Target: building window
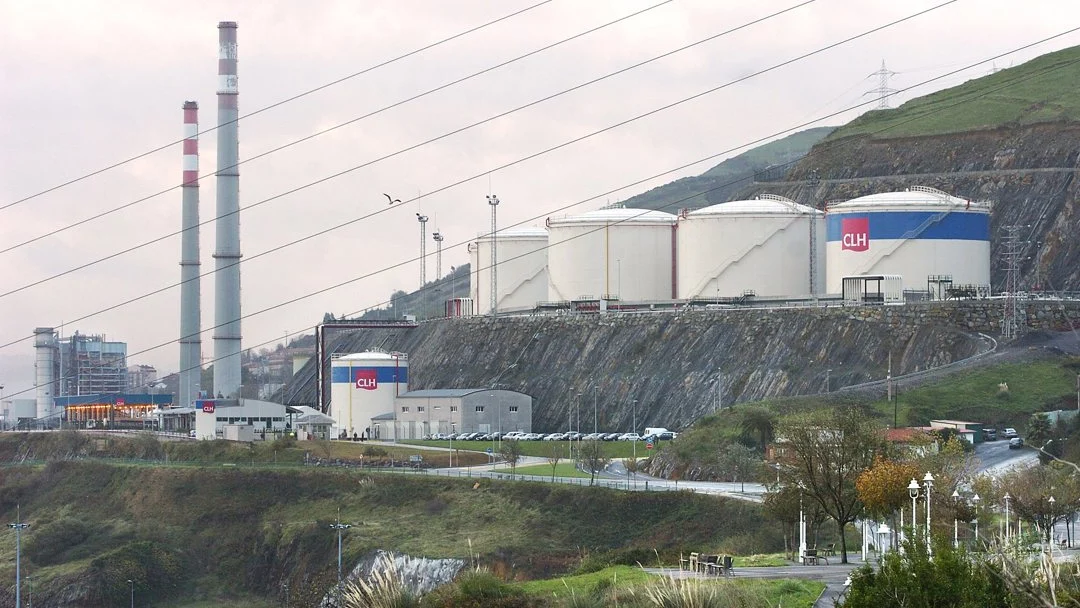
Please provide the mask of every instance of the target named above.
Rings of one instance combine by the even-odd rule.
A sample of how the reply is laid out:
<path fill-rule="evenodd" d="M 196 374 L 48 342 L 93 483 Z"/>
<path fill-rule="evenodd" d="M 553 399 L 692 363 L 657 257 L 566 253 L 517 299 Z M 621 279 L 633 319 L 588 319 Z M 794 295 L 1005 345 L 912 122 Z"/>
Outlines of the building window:
<path fill-rule="evenodd" d="M 514 413 L 518 412 L 518 406 L 510 406 L 509 409 L 510 412 Z"/>
<path fill-rule="evenodd" d="M 433 410 L 434 409 L 436 411 L 440 410 L 440 406 L 434 406 Z"/>
<path fill-rule="evenodd" d="M 410 410 L 409 406 L 403 406 L 402 405 L 401 410 L 403 413 L 408 413 Z"/>
<path fill-rule="evenodd" d="M 475 406 L 475 412 L 481 413 L 484 412 L 484 406 Z"/>
<path fill-rule="evenodd" d="M 458 407 L 456 406 L 450 406 L 450 411 L 452 412 L 456 412 L 458 411 Z"/>
<path fill-rule="evenodd" d="M 425 411 L 425 407 L 423 406 L 418 406 L 417 409 L 418 412 L 423 412 Z"/>

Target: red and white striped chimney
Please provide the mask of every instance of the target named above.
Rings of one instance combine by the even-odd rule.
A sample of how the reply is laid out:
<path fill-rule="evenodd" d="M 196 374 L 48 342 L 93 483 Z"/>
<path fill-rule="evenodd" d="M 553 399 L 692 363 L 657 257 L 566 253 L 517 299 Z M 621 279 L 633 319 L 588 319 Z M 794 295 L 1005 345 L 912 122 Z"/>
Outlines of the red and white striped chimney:
<path fill-rule="evenodd" d="M 182 185 L 186 187 L 198 187 L 198 104 L 193 101 L 188 101 L 183 104 L 184 129 L 183 134 L 183 158 L 182 162 L 183 176 Z"/>

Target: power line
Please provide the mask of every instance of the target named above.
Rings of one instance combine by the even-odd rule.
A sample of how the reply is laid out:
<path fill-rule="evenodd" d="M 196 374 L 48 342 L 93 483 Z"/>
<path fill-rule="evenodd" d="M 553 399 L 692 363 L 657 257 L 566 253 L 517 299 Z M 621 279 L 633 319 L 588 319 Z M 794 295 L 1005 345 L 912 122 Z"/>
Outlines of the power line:
<path fill-rule="evenodd" d="M 598 195 L 549 211 L 547 214 L 567 209 L 670 174 L 717 158 L 733 152 L 771 139 L 878 101 L 870 100 L 843 109 L 745 143 L 622 186 Z M 900 92 L 908 91 L 954 74 L 994 59 L 998 59 L 1080 30 L 1080 26 L 994 56 L 983 61 L 912 85 Z M 286 248 L 369 218 L 383 212 L 379 210 L 272 248 L 246 258 L 245 261 L 271 254 Z M 928 114 L 941 111 L 1039 76 L 1080 62 L 1080 59 L 1053 67 L 1044 72 L 1037 72 L 1024 77 L 1020 77 L 999 86 L 959 100 L 953 104 L 936 109 Z M 121 307 L 166 291 L 183 283 L 172 284 L 80 317 L 66 321 L 69 325 Z M 476 178 L 476 175 L 445 186 L 434 191 L 438 193 Z M 884 132 L 921 118 L 920 115 L 879 130 L 878 132 Z M 2 349 L 32 338 L 31 334 L 0 345 Z M 544 153 L 540 152 L 506 164 L 494 170 L 501 169 L 524 161 Z M 737 180 L 705 191 L 699 194 L 706 194 L 746 180 Z M 802 160 L 798 159 L 778 166 L 789 167 Z M 216 271 L 208 271 L 198 278 L 207 276 Z M 829 147 L 823 144 L 821 151 Z M 689 199 L 679 199 L 679 203 Z M 812 156 L 808 154 L 804 159 Z"/>
<path fill-rule="evenodd" d="M 264 112 L 378 69 L 478 31 L 527 12 L 549 3 L 554 0 L 543 0 L 532 5 L 442 39 L 393 58 L 274 103 L 239 117 L 234 121 L 218 125 L 199 132 L 199 136 L 238 121 Z M 158 152 L 180 143 L 184 140 L 179 139 L 64 182 L 1 206 L 0 211 L 17 205 L 74 184 Z"/>
<path fill-rule="evenodd" d="M 715 154 L 694 161 L 653 176 L 636 181 L 556 209 L 548 210 L 543 214 L 515 223 L 512 227 L 536 220 L 552 213 L 602 198 L 629 187 L 639 185 L 664 175 L 706 162 L 740 149 L 748 147 L 849 111 L 878 101 L 871 100 L 813 120 L 799 124 Z M 1080 63 L 1080 59 L 1049 67 L 1044 72 L 1037 72 L 1014 80 L 956 101 L 951 104 L 932 109 L 903 121 L 898 122 L 869 133 L 871 135 L 880 134 L 912 122 L 999 91 L 1028 80 Z M 264 313 L 372 276 L 393 270 L 414 262 L 418 258 L 412 258 L 322 289 L 276 304 L 258 311 L 248 313 L 241 318 L 246 318 Z M 899 92 L 913 89 L 971 68 L 991 60 L 1000 58 L 1077 31 L 1080 26 L 975 63 L 955 71 L 932 78 L 903 89 Z M 700 192 L 696 192 L 660 207 L 668 208 L 711 192 L 726 188 L 746 180 L 748 178 L 739 178 Z M 808 158 L 840 145 L 846 145 L 845 141 L 821 144 L 821 148 L 800 159 L 785 163 L 781 166 L 791 166 Z M 174 344 L 175 339 L 128 354 L 132 356 L 142 354 Z M 390 304 L 392 300 L 384 301 L 346 315 L 351 316 L 373 308 Z M 256 348 L 276 343 L 276 338 L 247 347 Z M 534 253 L 530 252 L 504 260 L 498 263 L 508 263 L 520 257 Z M 35 389 L 36 385 L 9 396 L 20 395 Z M 435 288 L 437 284 L 433 283 L 417 291 L 424 291 Z M 463 246 L 470 241 L 459 241 L 450 248 Z M 5 348 L 26 339 L 25 338 L 0 346 Z M 572 237 L 568 240 L 591 234 L 593 230 Z M 202 332 L 213 331 L 214 327 L 202 329 Z M 313 329 L 318 326 L 309 326 L 299 331 Z M 632 218 L 620 220 L 612 223 L 621 223 Z M 555 245 L 549 244 L 542 249 L 548 249 Z M 138 298 L 147 297 L 154 294 L 147 294 Z M 206 363 L 212 363 L 216 360 L 212 359 Z"/>
<path fill-rule="evenodd" d="M 640 15 L 674 1 L 664 0 L 659 3 L 544 46 L 417 94 L 370 112 L 244 159 L 236 163 L 199 176 L 198 181 L 203 179 L 311 140 L 341 128 L 345 127 L 472 79 L 598 31 Z M 2 254 L 107 216 L 171 192 L 183 184 L 178 184 L 99 213 L 67 225 L 0 249 Z M 807 0 L 795 8 L 816 0 Z"/>
<path fill-rule="evenodd" d="M 244 207 L 240 211 L 253 208 L 336 178 L 464 131 L 549 100 L 688 49 L 765 20 L 792 9 L 789 8 L 662 54 L 528 103 L 383 156 L 349 168 L 278 194 Z M 428 194 L 434 194 L 450 188 L 531 159 L 683 104 L 755 77 L 775 70 L 930 12 L 953 3 L 959 0 L 949 0 L 935 6 L 795 57 L 712 88 L 638 115 L 585 135 L 562 143 L 525 157 L 436 190 Z M 2 298 L 142 248 L 182 233 L 184 231 L 174 231 L 122 250 L 0 294 Z M 204 221 L 199 225 L 205 225 L 231 215 L 226 214 Z M 385 212 L 391 208 L 384 208 L 355 221 Z M 403 202 L 408 203 L 419 199 L 413 198 Z"/>

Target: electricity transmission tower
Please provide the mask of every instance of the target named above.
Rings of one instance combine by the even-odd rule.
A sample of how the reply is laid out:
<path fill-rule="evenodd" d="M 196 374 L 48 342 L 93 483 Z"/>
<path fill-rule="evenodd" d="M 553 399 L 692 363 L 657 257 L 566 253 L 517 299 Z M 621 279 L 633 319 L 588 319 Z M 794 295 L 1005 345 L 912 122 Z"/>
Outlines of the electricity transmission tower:
<path fill-rule="evenodd" d="M 1019 237 L 1020 230 L 1026 227 L 1019 225 L 1003 226 L 1004 234 L 1001 245 L 1002 249 L 1001 259 L 1006 273 L 1004 307 L 1002 321 L 1002 336 L 1008 339 L 1017 337 L 1020 331 L 1018 294 L 1020 283 L 1020 266 L 1022 251 L 1022 246 Z"/>
<path fill-rule="evenodd" d="M 866 95 L 875 95 L 878 99 L 877 109 L 886 109 L 890 108 L 889 101 L 889 97 L 899 91 L 888 86 L 889 79 L 893 76 L 897 75 L 897 73 L 887 69 L 884 60 L 882 60 L 881 68 L 868 76 L 878 76 L 879 87 L 867 92 Z"/>

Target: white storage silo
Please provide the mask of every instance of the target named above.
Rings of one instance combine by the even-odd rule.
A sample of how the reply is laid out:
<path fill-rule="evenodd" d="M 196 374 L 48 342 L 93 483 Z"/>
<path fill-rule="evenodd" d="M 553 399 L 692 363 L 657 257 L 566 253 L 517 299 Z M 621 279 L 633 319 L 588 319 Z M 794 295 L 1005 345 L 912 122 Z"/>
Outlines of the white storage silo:
<path fill-rule="evenodd" d="M 549 218 L 548 287 L 548 301 L 560 301 L 613 297 L 626 301 L 669 300 L 675 298 L 674 271 L 673 267 L 676 243 L 675 236 L 676 216 L 658 211 L 626 208 L 609 208 L 561 218 Z"/>
<path fill-rule="evenodd" d="M 692 212 L 679 219 L 677 259 L 679 298 L 683 299 L 739 296 L 751 291 L 757 296 L 798 296 L 810 294 L 809 262 L 810 248 L 810 219 L 815 217 L 816 243 L 819 263 L 815 293 L 821 293 L 824 286 L 824 271 L 819 268 L 825 257 L 825 227 L 821 212 L 783 197 L 763 194 L 756 199 L 735 201 L 715 205 Z"/>
<path fill-rule="evenodd" d="M 501 311 L 532 309 L 547 297 L 547 256 L 548 232 L 544 228 L 532 227 L 515 227 L 498 231 L 494 240 L 496 249 L 497 309 Z M 469 245 L 471 268 L 471 294 L 476 314 L 483 315 L 490 312 L 492 276 L 491 271 L 491 237 L 488 233 Z"/>
<path fill-rule="evenodd" d="M 989 203 L 968 201 L 932 188 L 913 187 L 906 191 L 879 193 L 827 206 L 827 239 L 826 268 L 828 293 L 841 293 L 843 277 L 863 275 L 902 275 L 904 289 L 935 290 L 928 282 L 949 279 L 954 287 L 969 286 L 988 290 L 990 282 L 990 207 Z"/>
<path fill-rule="evenodd" d="M 376 434 L 371 420 L 377 416 L 394 413 L 395 397 L 408 391 L 408 358 L 404 353 L 366 352 L 331 357 L 331 396 L 330 413 L 336 424 L 336 431 L 344 430 L 349 436 L 367 433 L 370 437 Z M 378 436 L 388 438 L 395 436 L 392 429 L 379 429 Z"/>

